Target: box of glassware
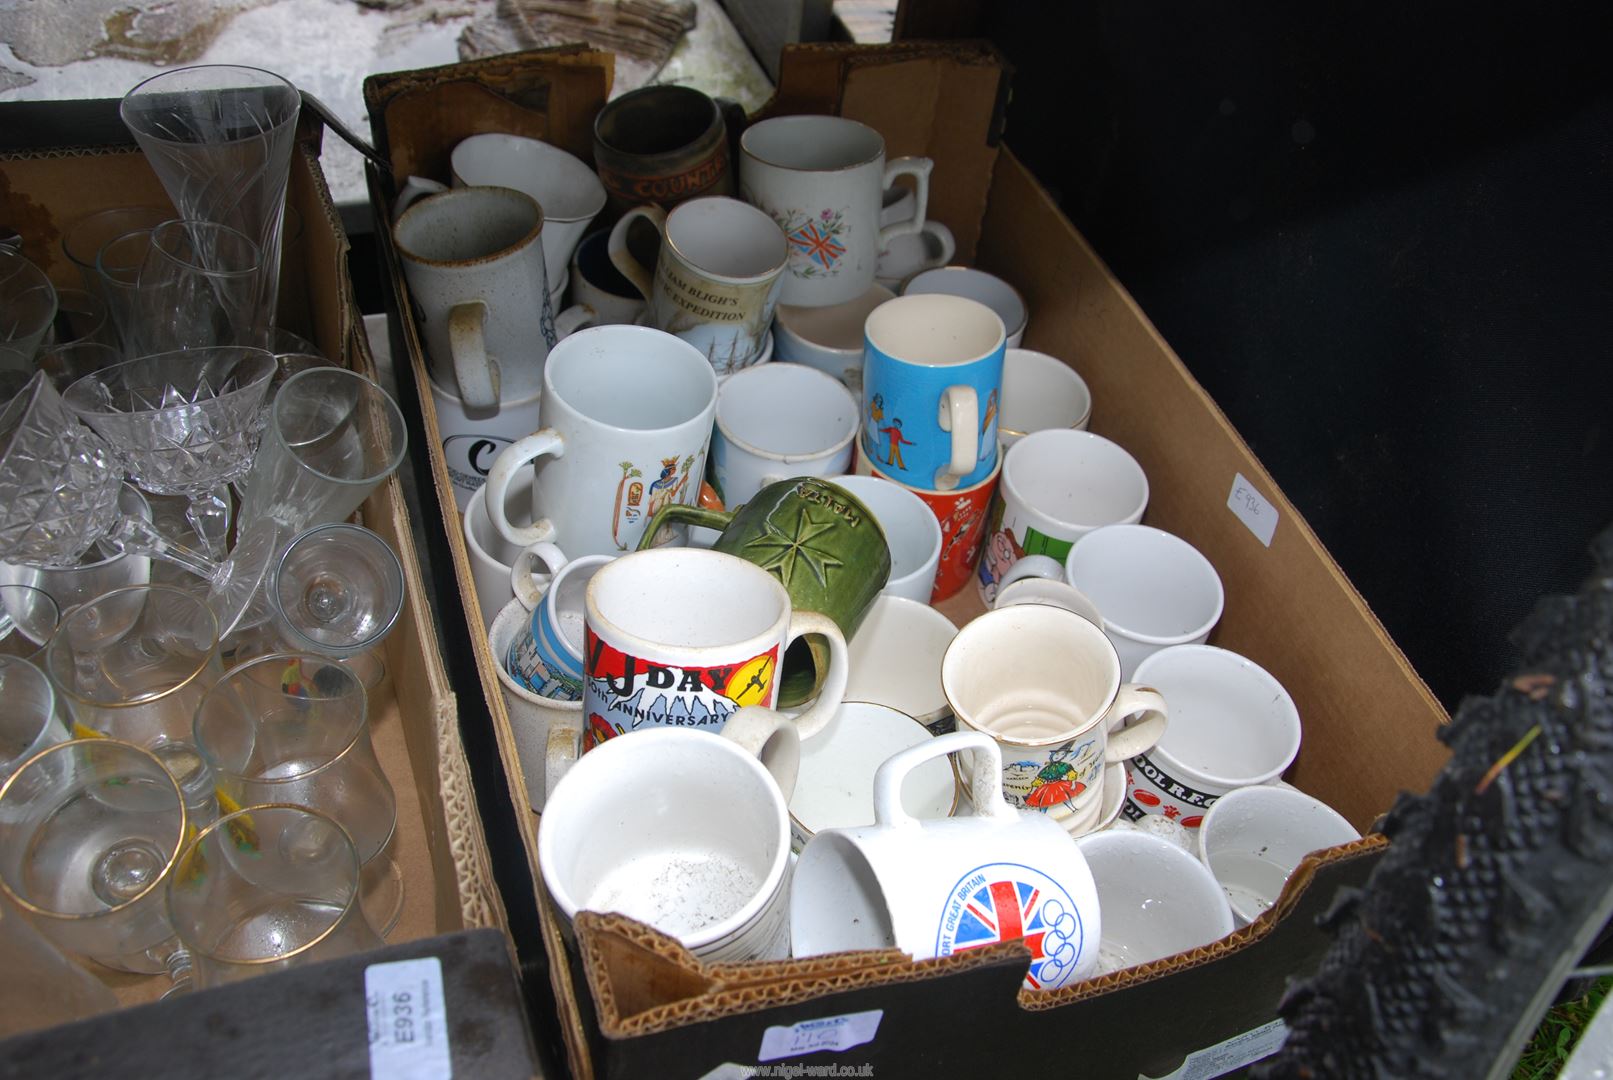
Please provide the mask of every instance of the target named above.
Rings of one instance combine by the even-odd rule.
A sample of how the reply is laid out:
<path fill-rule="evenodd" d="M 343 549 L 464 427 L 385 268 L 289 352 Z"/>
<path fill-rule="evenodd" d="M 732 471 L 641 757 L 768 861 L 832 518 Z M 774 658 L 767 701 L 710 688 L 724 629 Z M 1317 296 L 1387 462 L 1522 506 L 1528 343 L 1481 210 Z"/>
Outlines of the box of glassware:
<path fill-rule="evenodd" d="M 545 734 L 568 723 L 566 708 L 521 691 L 504 666 L 510 628 L 531 618 L 508 594 L 510 548 L 461 507 L 456 485 L 484 476 L 502 440 L 483 439 L 485 456 L 456 454 L 453 437 L 468 421 L 432 383 L 427 337 L 444 329 L 420 323 L 423 297 L 410 295 L 399 242 L 387 237 L 385 256 L 429 434 L 439 505 L 476 659 L 512 791 L 527 790 L 535 810 L 521 824 L 571 1070 L 578 1076 L 742 1076 L 759 1067 L 832 1066 L 880 1075 L 996 1075 L 1005 1071 L 1079 1070 L 1104 1077 L 1213 1075 L 1263 1056 L 1282 1038 L 1276 1009 L 1288 977 L 1315 964 L 1329 940 L 1316 925 L 1338 888 L 1363 882 L 1386 841 L 1375 835 L 1332 847 L 1299 863 L 1269 911 L 1235 933 L 1176 954 L 1046 991 L 1027 983 L 1048 961 L 1043 937 L 1002 930 L 919 962 L 890 947 L 749 964 L 705 962 L 655 930 L 618 914 L 566 917 L 545 887 L 539 856 L 540 812 L 553 772 L 574 746 L 546 747 Z M 1124 448 L 1147 475 L 1146 523 L 1188 541 L 1218 571 L 1225 602 L 1210 642 L 1253 660 L 1286 688 L 1303 720 L 1303 743 L 1283 776 L 1366 832 L 1402 790 L 1424 787 L 1445 756 L 1434 734 L 1446 716 L 1284 494 L 1113 276 L 1000 138 L 1008 70 L 989 44 L 790 47 L 768 115 L 825 114 L 857 120 L 882 135 L 886 153 L 930 158 L 928 215 L 946 226 L 955 261 L 985 269 L 1012 284 L 1029 316 L 1022 343 L 1076 370 L 1091 392 L 1090 430 Z M 400 194 L 474 179 L 461 141 L 494 132 L 540 140 L 595 164 L 595 121 L 611 87 L 609 57 L 575 48 L 372 78 L 365 85 L 374 130 L 396 180 L 370 173 L 378 219 L 393 220 Z M 692 191 L 719 173 L 720 146 L 661 166 L 664 190 Z M 959 628 L 986 612 L 973 572 L 934 606 Z M 573 514 L 573 504 L 537 507 L 512 485 L 505 513 Z M 976 547 L 983 526 L 946 518 L 941 529 Z M 624 466 L 615 512 L 634 505 L 633 473 Z M 895 663 L 926 645 L 913 634 L 885 653 Z M 614 798 L 633 800 L 631 777 L 613 779 Z M 600 175 L 613 195 L 629 183 L 602 166 Z M 569 269 L 574 300 L 588 243 Z M 692 139 L 697 125 L 661 132 L 666 139 Z M 897 445 L 871 448 L 888 465 Z M 1004 910 L 1003 927 L 1019 926 L 1018 912 Z M 683 287 L 670 275 L 656 292 Z M 960 513 L 980 512 L 959 495 Z"/>
<path fill-rule="evenodd" d="M 456 702 L 447 680 L 398 476 L 390 475 L 370 489 L 359 510 L 362 523 L 397 556 L 402 578 L 392 578 L 402 593 L 401 614 L 366 668 L 352 668 L 347 677 L 305 669 L 301 692 L 306 702 L 325 696 L 345 698 L 341 717 L 328 716 L 335 728 L 356 717 L 342 748 L 308 749 L 310 761 L 325 752 L 328 770 L 350 770 L 351 789 L 368 793 L 365 822 L 373 825 L 380 846 L 364 860 L 362 899 L 381 899 L 380 907 L 365 906 L 367 921 L 393 924 L 383 935 L 392 944 L 421 940 L 453 931 L 489 927 L 508 932 L 457 726 Z M 173 216 L 172 203 L 145 155 L 131 144 L 0 150 L 0 219 L 20 235 L 23 254 L 47 275 L 61 297 L 64 315 L 75 290 L 94 289 L 64 238 L 85 236 L 99 215 L 125 207 L 146 208 L 147 222 Z M 320 168 L 318 128 L 305 117 L 301 136 L 291 151 L 281 283 L 281 328 L 304 340 L 297 352 L 316 350 L 338 366 L 373 380 L 376 372 L 347 269 L 348 243 Z M 134 617 L 141 641 L 121 659 L 135 665 L 143 655 L 158 675 L 163 669 L 162 650 L 180 637 L 200 660 L 197 674 L 172 694 L 155 693 L 134 709 L 149 719 L 168 702 L 195 701 L 189 686 L 228 677 L 217 640 L 181 621 L 198 594 L 191 576 L 159 560 L 97 551 L 72 571 L 39 571 L 20 565 L 5 568 L 6 584 L 32 584 L 59 593 L 63 607 L 92 601 L 105 590 L 151 582 L 170 588 L 147 594 L 143 608 L 127 593 L 120 617 Z M 25 130 L 73 131 L 98 130 L 111 142 L 118 140 L 117 101 L 69 103 L 85 127 L 54 121 L 38 106 L 4 106 L 0 124 L 15 139 Z M 112 987 L 113 999 L 89 986 L 88 1011 L 155 1000 L 172 985 L 169 973 L 138 974 L 87 964 L 99 983 Z M 96 696 L 107 687 L 59 683 L 57 699 L 81 728 L 130 731 L 112 716 L 120 703 Z M 162 529 L 186 527 L 183 502 L 140 493 L 126 484 L 120 507 Z M 5 1027 L 8 1032 L 70 1020 L 73 1014 L 45 1004 L 56 1000 L 44 985 L 35 988 L 39 1009 L 19 1010 L 9 995 Z M 271 961 L 232 964 L 221 954 L 195 961 L 203 984 L 285 966 Z M 280 823 L 250 814 L 230 828 L 230 839 L 243 844 Z M 187 867 L 192 885 L 204 880 L 207 850 L 186 862 L 175 851 L 163 873 Z M 126 867 L 143 884 L 134 902 L 119 892 L 118 903 L 142 904 L 143 919 L 168 917 L 150 903 L 136 859 Z M 306 798 L 295 784 L 285 784 L 281 800 L 246 796 L 249 802 L 299 802 Z M 217 791 L 225 811 L 230 782 L 215 778 L 216 788 L 200 792 L 198 803 Z M 158 947 L 126 967 L 149 971 L 161 958 Z M 374 934 L 353 933 L 348 950 L 382 943 Z M 81 764 L 87 776 L 111 760 L 92 753 Z M 365 422 L 384 423 L 385 404 L 361 391 L 377 409 Z M 270 719 L 277 710 L 260 702 L 249 722 Z M 247 900 L 241 894 L 229 902 L 214 896 L 215 914 Z M 55 323 L 59 336 L 84 329 L 60 317 Z M 189 717 L 165 717 L 161 723 L 191 730 Z M 363 693 L 334 692 L 337 685 L 369 684 Z M 306 947 L 292 955 L 317 960 L 325 950 Z M 118 944 L 102 932 L 94 945 L 112 949 Z M 305 484 L 291 493 L 312 498 L 319 492 Z M 302 835 L 314 848 L 319 847 L 316 827 Z M 244 683 L 235 688 L 237 705 L 250 691 Z M 12 907 L 2 915 L 8 927 L 16 925 Z M 332 808 L 332 817 L 346 818 L 350 808 Z M 274 690 L 300 691 L 282 681 Z M 295 453 L 316 453 L 311 443 Z M 333 376 L 358 383 L 345 371 Z M 401 416 L 394 433 L 402 442 Z M 97 702 L 107 708 L 96 720 Z M 97 920 L 84 917 L 86 931 Z M 301 768 L 282 775 L 303 776 Z M 293 734 L 285 728 L 274 739 Z"/>

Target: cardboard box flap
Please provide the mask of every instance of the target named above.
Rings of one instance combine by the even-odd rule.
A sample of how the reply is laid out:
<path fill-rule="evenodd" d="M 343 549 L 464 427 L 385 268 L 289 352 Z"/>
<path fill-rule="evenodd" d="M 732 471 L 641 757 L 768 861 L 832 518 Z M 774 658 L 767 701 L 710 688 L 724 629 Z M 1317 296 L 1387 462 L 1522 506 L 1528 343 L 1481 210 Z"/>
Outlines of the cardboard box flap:
<path fill-rule="evenodd" d="M 887 159 L 907 155 L 930 156 L 937 164 L 930 178 L 929 217 L 947 225 L 957 241 L 957 262 L 971 262 L 980 233 L 1000 140 L 1012 68 L 1002 56 L 987 42 L 916 42 L 874 47 L 843 45 L 791 45 L 784 50 L 776 96 L 760 111 L 762 116 L 807 113 L 835 114 L 860 121 L 878 130 L 886 140 Z"/>
<path fill-rule="evenodd" d="M 608 96 L 614 72 L 614 55 L 579 45 L 566 45 L 427 69 L 372 75 L 365 79 L 363 89 L 376 147 L 392 164 L 395 183 L 412 174 L 449 181 L 449 153 L 461 139 L 480 133 L 504 133 L 544 140 L 588 162 L 592 162 L 593 120 Z"/>

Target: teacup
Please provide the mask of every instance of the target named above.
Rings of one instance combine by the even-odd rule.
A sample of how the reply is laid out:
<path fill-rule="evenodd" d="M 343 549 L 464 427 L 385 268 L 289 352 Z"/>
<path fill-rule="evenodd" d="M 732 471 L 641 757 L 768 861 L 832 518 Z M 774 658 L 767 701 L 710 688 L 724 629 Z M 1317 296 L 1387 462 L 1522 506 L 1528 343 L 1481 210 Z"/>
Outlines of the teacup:
<path fill-rule="evenodd" d="M 1005 354 L 998 432 L 1005 449 L 1029 433 L 1050 428 L 1087 429 L 1092 409 L 1092 396 L 1085 382 L 1074 369 L 1057 358 L 1032 350 L 1010 347 Z"/>
<path fill-rule="evenodd" d="M 752 499 L 763 487 L 795 476 L 839 477 L 849 469 L 858 421 L 858 402 L 838 380 L 808 366 L 785 363 L 772 363 L 744 369 L 723 380 L 719 390 L 710 458 L 712 487 L 725 504 L 740 505 Z"/>
<path fill-rule="evenodd" d="M 1023 298 L 1014 287 L 1002 279 L 982 270 L 958 266 L 947 266 L 921 272 L 908 280 L 901 290 L 901 295 L 948 295 L 968 298 L 989 306 L 1003 321 L 1008 348 L 1020 347 L 1028 322 L 1028 308 Z"/>
<path fill-rule="evenodd" d="M 1157 960 L 1206 945 L 1234 931 L 1232 915 L 1214 878 L 1189 854 L 1168 841 L 1131 830 L 1109 830 L 1076 839 L 1075 846 L 1086 856 L 1104 917 L 1096 972 L 1106 973 Z"/>
<path fill-rule="evenodd" d="M 864 330 L 868 315 L 895 295 L 889 288 L 877 283 L 862 294 L 843 304 L 816 307 L 778 304 L 774 325 L 777 359 L 811 366 L 837 378 L 850 389 L 860 393 L 865 349 Z"/>

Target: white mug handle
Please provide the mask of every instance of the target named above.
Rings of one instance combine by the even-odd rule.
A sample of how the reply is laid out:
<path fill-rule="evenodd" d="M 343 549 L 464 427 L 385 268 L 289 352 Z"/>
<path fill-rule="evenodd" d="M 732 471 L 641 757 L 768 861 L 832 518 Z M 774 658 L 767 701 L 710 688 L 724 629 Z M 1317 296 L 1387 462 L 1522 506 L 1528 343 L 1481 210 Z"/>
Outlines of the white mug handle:
<path fill-rule="evenodd" d="M 543 593 L 538 590 L 533 581 L 535 561 L 543 563 L 551 579 L 561 571 L 568 561 L 562 551 L 552 543 L 545 541 L 533 544 L 523 549 L 518 555 L 512 567 L 511 580 L 514 594 L 528 611 L 534 610 L 543 599 Z"/>
<path fill-rule="evenodd" d="M 1064 567 L 1056 560 L 1048 556 L 1038 554 L 1025 556 L 1015 562 L 997 583 L 998 595 L 1006 587 L 1014 582 L 1032 577 L 1056 580 L 1064 580 Z"/>
<path fill-rule="evenodd" d="M 481 299 L 456 304 L 449 312 L 448 321 L 449 342 L 455 377 L 461 397 L 466 405 L 475 408 L 497 408 L 500 396 L 500 372 L 496 361 L 486 353 L 484 331 L 487 307 Z"/>
<path fill-rule="evenodd" d="M 787 804 L 792 796 L 799 770 L 800 750 L 800 736 L 794 720 L 784 714 L 761 706 L 744 706 L 728 718 L 720 734 L 760 760 L 777 783 Z"/>
<path fill-rule="evenodd" d="M 949 264 L 956 252 L 956 243 L 953 234 L 942 222 L 927 219 L 921 231 L 925 237 L 925 248 L 936 252 L 928 256 L 915 272 L 942 267 Z"/>
<path fill-rule="evenodd" d="M 437 181 L 423 177 L 411 175 L 407 177 L 395 200 L 392 219 L 395 223 L 412 204 L 425 196 L 447 192 L 449 187 Z"/>
<path fill-rule="evenodd" d="M 633 221 L 641 218 L 651 221 L 664 238 L 666 218 L 666 213 L 657 206 L 647 205 L 629 210 L 620 218 L 612 229 L 607 242 L 607 249 L 610 260 L 620 273 L 638 289 L 647 302 L 653 298 L 653 270 L 645 268 L 633 255 L 627 245 L 627 233 Z"/>
<path fill-rule="evenodd" d="M 1164 696 L 1151 688 L 1130 684 L 1122 684 L 1110 709 L 1107 727 L 1109 733 L 1105 751 L 1105 764 L 1111 764 L 1128 760 L 1146 752 L 1155 746 L 1165 733 L 1168 721 L 1168 711 Z M 1125 724 L 1126 719 L 1135 716 L 1141 718 L 1130 724 Z"/>
<path fill-rule="evenodd" d="M 818 634 L 827 639 L 829 650 L 829 669 L 815 703 L 794 719 L 800 739 L 807 739 L 824 729 L 840 708 L 849 674 L 849 657 L 845 641 L 839 626 L 827 616 L 816 612 L 803 611 L 792 613 L 785 643 L 786 651 L 789 644 L 803 635 Z"/>
<path fill-rule="evenodd" d="M 926 157 L 906 156 L 893 159 L 886 164 L 883 180 L 883 189 L 891 188 L 896 177 L 909 174 L 915 181 L 915 209 L 912 217 L 904 221 L 898 221 L 879 230 L 877 250 L 883 251 L 895 237 L 919 232 L 926 222 L 930 174 L 934 166 L 933 160 Z"/>
<path fill-rule="evenodd" d="M 978 398 L 974 388 L 966 385 L 947 386 L 941 395 L 938 412 L 938 423 L 941 430 L 953 436 L 950 462 L 937 470 L 934 480 L 936 490 L 948 491 L 956 488 L 961 478 L 974 470 L 978 462 Z"/>
<path fill-rule="evenodd" d="M 594 308 L 586 304 L 574 304 L 554 317 L 557 339 L 563 339 L 576 331 L 597 324 L 598 314 Z"/>
<path fill-rule="evenodd" d="M 563 437 L 556 429 L 546 428 L 513 442 L 499 453 L 487 477 L 484 500 L 489 519 L 499 534 L 510 543 L 525 546 L 554 539 L 555 530 L 552 520 L 546 517 L 524 527 L 518 527 L 509 521 L 506 511 L 508 489 L 516 471 L 543 456 L 563 457 L 565 448 Z"/>
<path fill-rule="evenodd" d="M 577 761 L 581 751 L 582 729 L 557 724 L 549 729 L 544 763 L 545 775 L 544 795 L 546 799 L 553 794 L 558 783 L 565 774 Z"/>
<path fill-rule="evenodd" d="M 874 802 L 875 820 L 877 825 L 914 826 L 918 821 L 907 813 L 901 802 L 902 783 L 910 772 L 927 761 L 959 752 L 974 751 L 977 755 L 969 772 L 970 795 L 975 807 L 975 816 L 1014 821 L 1019 820 L 1019 814 L 1002 796 L 1001 752 L 995 740 L 985 733 L 976 731 L 959 731 L 929 739 L 891 756 L 878 767 L 874 780 Z"/>

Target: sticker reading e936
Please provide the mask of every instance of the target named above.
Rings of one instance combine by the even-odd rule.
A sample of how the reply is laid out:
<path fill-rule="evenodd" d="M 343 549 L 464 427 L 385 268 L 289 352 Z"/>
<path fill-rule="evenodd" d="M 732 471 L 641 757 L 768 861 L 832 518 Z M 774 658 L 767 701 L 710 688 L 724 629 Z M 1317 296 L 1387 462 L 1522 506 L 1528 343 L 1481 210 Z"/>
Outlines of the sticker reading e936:
<path fill-rule="evenodd" d="M 369 1042 L 371 1080 L 446 1080 L 453 1075 L 440 961 L 436 956 L 371 965 L 364 971 Z"/>

